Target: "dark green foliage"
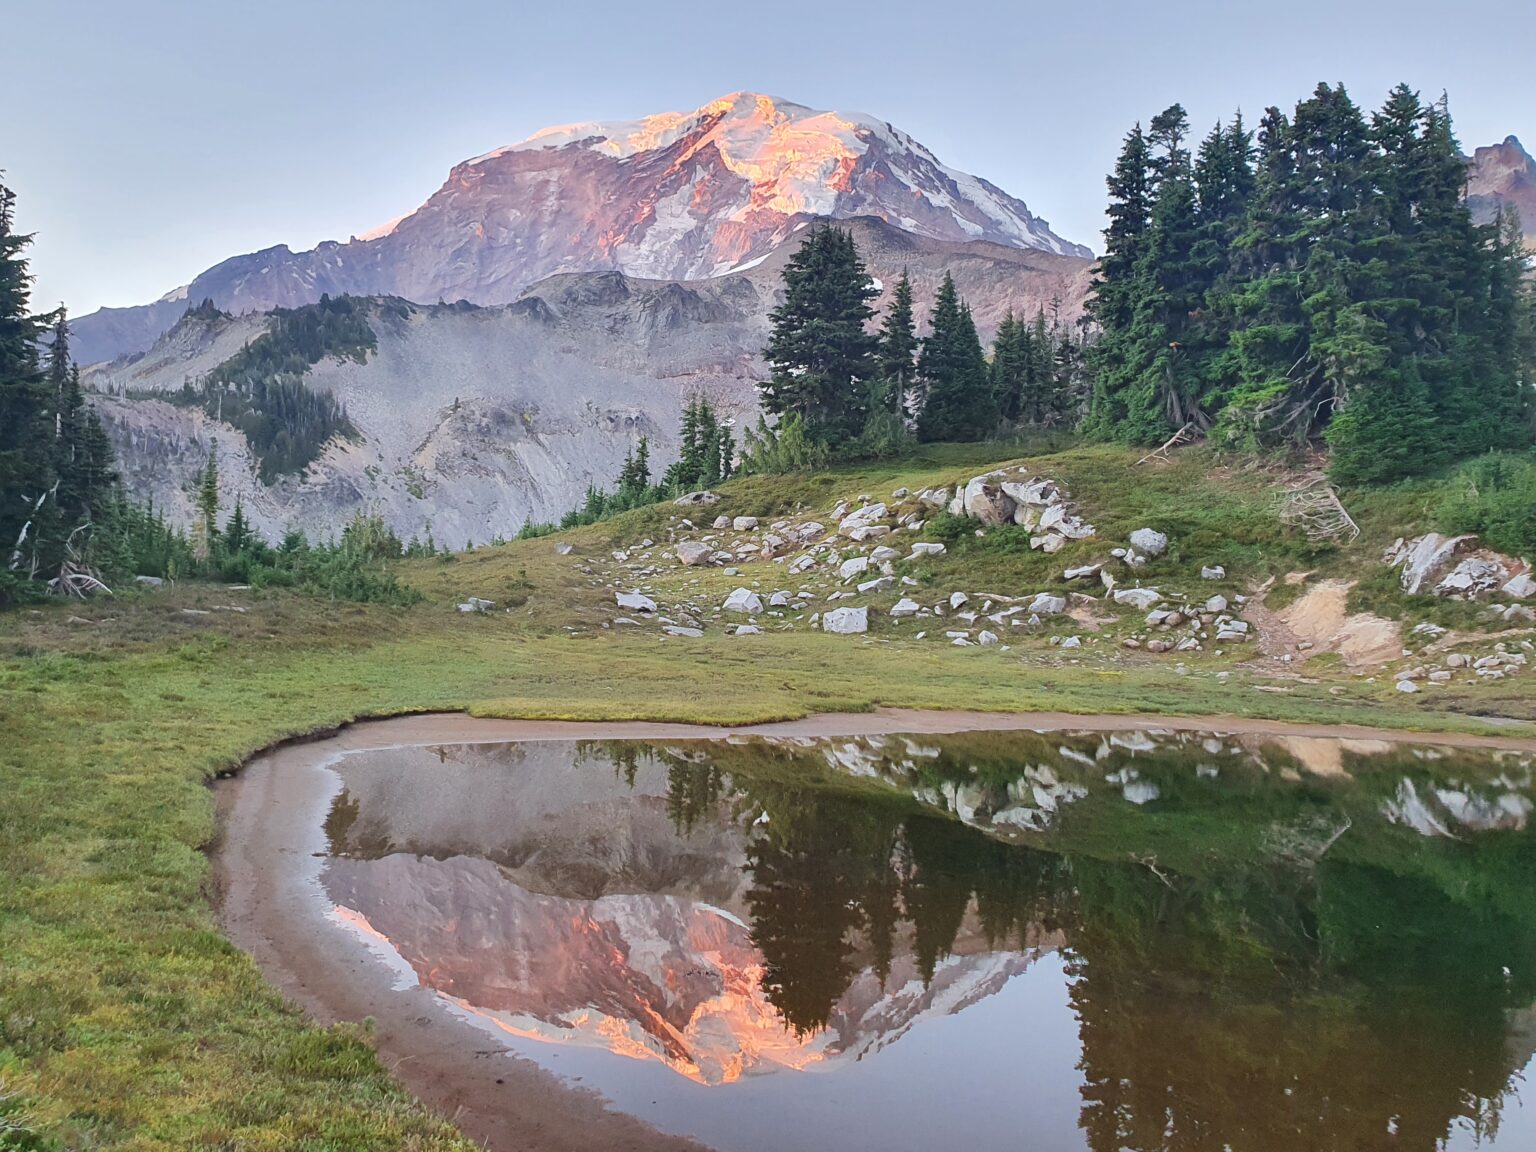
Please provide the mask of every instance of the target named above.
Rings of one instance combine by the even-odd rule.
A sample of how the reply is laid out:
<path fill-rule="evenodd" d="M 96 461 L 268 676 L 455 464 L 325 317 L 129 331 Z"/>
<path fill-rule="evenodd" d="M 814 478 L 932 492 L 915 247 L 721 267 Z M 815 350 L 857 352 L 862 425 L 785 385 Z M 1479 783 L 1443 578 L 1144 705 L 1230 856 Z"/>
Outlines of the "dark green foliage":
<path fill-rule="evenodd" d="M 908 393 L 915 377 L 917 353 L 920 345 L 916 335 L 911 285 L 906 269 L 894 288 L 891 303 L 880 326 L 876 355 L 878 385 L 870 401 L 870 408 L 881 408 L 901 417 L 909 417 Z"/>
<path fill-rule="evenodd" d="M 745 430 L 741 470 L 745 474 L 776 474 L 813 469 L 825 466 L 829 458 L 828 447 L 810 436 L 802 419 L 793 414 L 786 417 L 775 427 L 770 427 L 760 415 L 756 430 Z"/>
<path fill-rule="evenodd" d="M 1452 490 L 1439 509 L 1438 520 L 1443 530 L 1454 533 L 1476 533 L 1495 549 L 1526 555 L 1536 552 L 1536 456 L 1528 453 L 1522 455 L 1492 454 L 1470 462 L 1459 470 L 1452 482 Z"/>
<path fill-rule="evenodd" d="M 662 487 L 681 493 L 709 487 L 729 477 L 734 467 L 735 443 L 730 427 L 720 421 L 706 397 L 696 396 L 689 400 L 684 412 L 681 429 L 680 458 L 664 473 Z"/>
<path fill-rule="evenodd" d="M 52 488 L 50 396 L 37 351 L 51 317 L 30 314 L 30 274 L 24 253 L 32 237 L 13 232 L 14 193 L 0 184 L 0 605 L 24 595 L 23 583 L 33 576 L 32 556 L 36 522 Z"/>
<path fill-rule="evenodd" d="M 759 387 L 764 409 L 777 416 L 799 415 L 811 437 L 835 444 L 855 437 L 864 429 L 868 382 L 877 375 L 876 338 L 865 329 L 874 314 L 867 301 L 877 295 L 849 232 L 821 225 L 815 226 L 784 269 L 785 301 L 771 312 L 772 330 L 764 355 L 771 368 L 771 379 Z"/>
<path fill-rule="evenodd" d="M 24 252 L 31 239 L 12 232 L 14 195 L 0 185 L 0 606 L 39 595 L 47 588 L 62 592 L 64 577 L 97 563 L 99 525 L 112 501 L 116 480 L 114 452 L 94 409 L 86 405 L 78 373 L 70 357 L 67 317 L 63 308 L 41 317 L 29 313 L 30 276 Z M 37 348 L 48 335 L 46 371 Z"/>
<path fill-rule="evenodd" d="M 1089 309 L 1103 330 L 1094 355 L 1098 374 L 1087 431 L 1134 443 L 1157 443 L 1185 425 L 1216 429 L 1225 442 L 1262 449 L 1327 441 L 1336 478 L 1375 483 L 1415 474 L 1468 454 L 1529 444 L 1529 349 L 1521 343 L 1525 295 L 1519 239 L 1509 229 L 1473 225 L 1464 197 L 1465 168 L 1444 103 L 1426 107 L 1406 85 L 1394 89 L 1381 111 L 1368 121 L 1341 86 L 1321 85 L 1288 116 L 1271 107 L 1261 120 L 1256 149 L 1240 118 L 1209 133 L 1192 159 L 1183 147 L 1183 110 L 1175 106 L 1129 136 L 1109 185 L 1112 200 L 1106 254 Z"/>
<path fill-rule="evenodd" d="M 951 276 L 947 272 L 936 298 L 930 321 L 930 334 L 923 339 L 917 366 L 916 390 L 923 400 L 917 422 L 918 437 L 925 441 L 978 440 L 995 430 L 999 418 L 981 345 L 969 308 L 959 299 Z"/>
<path fill-rule="evenodd" d="M 314 393 L 303 382 L 310 368 L 327 357 L 351 358 L 361 362 L 376 346 L 376 337 L 367 320 L 367 303 L 353 298 L 323 296 L 317 304 L 295 309 L 275 309 L 268 330 L 200 381 L 186 383 L 177 399 L 243 431 L 259 462 L 260 479 L 270 484 L 283 474 L 303 472 L 333 437 L 355 435 L 344 409 L 329 393 Z"/>
<path fill-rule="evenodd" d="M 1077 422 L 1083 387 L 1081 352 L 1071 333 L 1055 313 L 1048 326 L 1044 308 L 1039 309 L 1032 323 L 1027 323 L 1010 312 L 1005 317 L 994 340 L 989 369 L 990 384 L 999 415 L 1005 423 L 1035 428 L 1067 426 Z"/>

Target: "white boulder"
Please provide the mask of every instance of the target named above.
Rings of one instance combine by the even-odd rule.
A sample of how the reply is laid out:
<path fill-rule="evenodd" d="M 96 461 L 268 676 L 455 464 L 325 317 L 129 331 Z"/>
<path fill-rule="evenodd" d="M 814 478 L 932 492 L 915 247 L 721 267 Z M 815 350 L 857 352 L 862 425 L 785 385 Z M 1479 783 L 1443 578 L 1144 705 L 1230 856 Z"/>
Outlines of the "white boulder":
<path fill-rule="evenodd" d="M 731 592 L 721 607 L 723 611 L 733 613 L 755 615 L 762 613 L 764 609 L 763 603 L 758 595 L 750 589 L 744 588 L 738 588 Z"/>
<path fill-rule="evenodd" d="M 1516 599 L 1526 599 L 1536 595 L 1536 582 L 1529 573 L 1520 573 L 1505 583 L 1502 590 L 1504 594 Z"/>
<path fill-rule="evenodd" d="M 646 613 L 653 613 L 657 611 L 657 606 L 654 600 L 638 592 L 621 592 L 616 592 L 616 600 L 618 607 L 631 611 L 636 611 Z"/>
<path fill-rule="evenodd" d="M 856 529 L 868 527 L 878 523 L 887 517 L 887 507 L 882 501 L 862 507 L 844 516 L 839 523 L 839 532 L 844 535 L 848 535 Z"/>
<path fill-rule="evenodd" d="M 868 557 L 859 556 L 850 558 L 842 563 L 839 568 L 839 578 L 845 583 L 863 574 L 868 570 L 870 562 Z"/>
<path fill-rule="evenodd" d="M 1141 528 L 1133 531 L 1129 537 L 1129 541 L 1136 551 L 1148 557 L 1156 557 L 1162 555 L 1168 548 L 1168 537 L 1163 533 L 1150 528 Z"/>
<path fill-rule="evenodd" d="M 858 634 L 868 632 L 868 607 L 860 607 L 841 607 L 827 610 L 822 616 L 821 625 L 823 631 L 836 634 Z"/>
<path fill-rule="evenodd" d="M 1119 588 L 1111 594 L 1115 603 L 1131 607 L 1139 611 L 1147 612 L 1161 602 L 1162 596 L 1155 588 Z"/>

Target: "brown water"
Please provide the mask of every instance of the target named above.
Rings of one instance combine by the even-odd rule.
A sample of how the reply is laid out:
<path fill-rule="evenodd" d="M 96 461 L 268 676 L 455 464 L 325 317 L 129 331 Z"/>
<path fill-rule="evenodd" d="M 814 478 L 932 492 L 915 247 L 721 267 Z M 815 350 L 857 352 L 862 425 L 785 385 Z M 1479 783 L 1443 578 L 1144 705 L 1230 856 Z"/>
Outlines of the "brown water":
<path fill-rule="evenodd" d="M 1524 1086 L 1536 1047 L 1536 866 L 1531 754 L 1268 735 L 1152 731 L 438 745 L 350 751 L 311 771 L 326 782 L 306 809 L 318 862 L 305 896 L 320 918 L 305 927 L 348 973 L 456 1027 L 454 1044 L 484 1061 L 530 1061 L 644 1123 L 721 1150 L 970 1148 L 1051 1150 L 1536 1149 L 1536 1097 Z"/>

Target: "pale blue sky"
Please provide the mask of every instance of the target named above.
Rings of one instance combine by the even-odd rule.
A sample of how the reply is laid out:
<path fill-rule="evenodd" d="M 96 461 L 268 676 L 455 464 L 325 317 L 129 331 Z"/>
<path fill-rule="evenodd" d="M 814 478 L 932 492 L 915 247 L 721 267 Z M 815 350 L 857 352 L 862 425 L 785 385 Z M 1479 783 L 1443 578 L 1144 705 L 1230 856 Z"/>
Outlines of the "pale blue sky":
<path fill-rule="evenodd" d="M 1536 3 L 1506 0 L 1457 7 L 1438 0 L 1291 0 L 1287 4 L 1062 0 L 1047 4 L 990 0 L 685 4 L 661 0 L 625 3 L 350 0 L 9 0 L 4 18 L 5 113 L 0 114 L 0 167 L 20 197 L 20 226 L 39 233 L 33 256 L 39 307 L 65 300 L 74 312 L 148 301 L 226 256 L 282 242 L 298 248 L 364 231 L 416 206 L 438 186 L 452 164 L 555 123 L 689 109 L 734 89 L 758 90 L 816 107 L 866 111 L 910 132 L 950 165 L 988 178 L 1024 200 L 1065 237 L 1099 247 L 1104 175 L 1129 125 L 1180 99 L 1200 129 L 1240 105 L 1253 119 L 1268 102 L 1289 106 L 1321 79 L 1342 80 L 1369 107 L 1401 78 L 1431 96 L 1448 89 L 1464 146 L 1536 134 L 1536 96 L 1525 60 L 1536 39 Z"/>

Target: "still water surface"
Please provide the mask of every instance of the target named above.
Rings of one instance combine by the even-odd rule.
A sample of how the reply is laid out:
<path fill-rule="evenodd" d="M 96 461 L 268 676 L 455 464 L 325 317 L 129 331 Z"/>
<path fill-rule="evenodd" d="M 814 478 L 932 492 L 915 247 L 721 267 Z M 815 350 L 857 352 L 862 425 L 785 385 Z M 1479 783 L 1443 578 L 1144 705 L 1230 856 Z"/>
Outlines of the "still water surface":
<path fill-rule="evenodd" d="M 341 757 L 321 881 L 332 919 L 395 968 L 397 987 L 433 989 L 443 1010 L 480 1024 L 490 1043 L 533 1060 L 651 1124 L 722 1150 L 1071 1150 L 1536 1149 L 1536 861 L 1531 754 L 1305 739 L 1146 731 L 586 743 L 561 741 L 384 749 Z"/>

